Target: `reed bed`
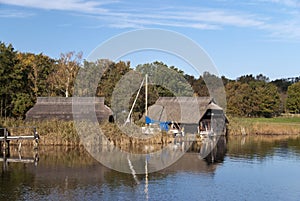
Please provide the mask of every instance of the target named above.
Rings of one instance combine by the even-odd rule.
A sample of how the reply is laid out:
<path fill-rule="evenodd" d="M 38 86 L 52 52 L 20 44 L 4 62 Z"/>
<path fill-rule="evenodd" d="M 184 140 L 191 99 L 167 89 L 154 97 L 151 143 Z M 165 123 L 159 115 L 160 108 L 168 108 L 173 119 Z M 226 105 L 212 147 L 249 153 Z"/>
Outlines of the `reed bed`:
<path fill-rule="evenodd" d="M 159 133 L 151 135 L 144 135 L 138 127 L 131 126 L 127 126 L 123 128 L 119 127 L 115 124 L 105 122 L 101 124 L 96 123 L 93 127 L 89 126 L 82 126 L 85 131 L 85 136 L 79 136 L 75 127 L 73 121 L 62 121 L 56 120 L 29 122 L 17 119 L 0 119 L 0 127 L 8 127 L 12 135 L 33 135 L 33 128 L 35 126 L 40 137 L 39 145 L 54 146 L 70 146 L 75 147 L 84 145 L 82 141 L 86 139 L 91 141 L 100 136 L 90 135 L 95 132 L 91 129 L 101 129 L 106 138 L 110 144 L 120 147 L 130 147 L 134 146 L 136 147 L 148 145 L 164 145 L 173 142 L 174 137 L 165 133 Z M 300 117 L 281 117 L 279 118 L 272 118 L 268 119 L 262 118 L 229 118 L 228 134 L 232 136 L 239 135 L 300 135 Z M 33 142 L 24 140 L 21 144 L 28 144 L 33 145 Z M 19 144 L 20 143 L 16 141 L 11 143 Z"/>
<path fill-rule="evenodd" d="M 97 134 L 96 130 L 100 128 L 105 136 L 109 143 L 119 147 L 137 146 L 141 146 L 149 144 L 166 144 L 172 142 L 173 137 L 164 133 L 158 133 L 151 135 L 143 135 L 138 127 L 131 126 L 127 126 L 121 129 L 115 124 L 110 123 L 106 122 L 99 124 L 98 123 L 92 124 L 84 124 L 84 123 L 77 125 L 77 129 L 81 129 L 85 132 L 79 136 L 73 121 L 47 120 L 49 121 L 33 121 L 27 122 L 22 120 L 14 119 L 0 119 L 0 127 L 4 127 L 9 129 L 11 135 L 33 135 L 33 127 L 35 127 L 40 137 L 39 142 L 39 146 L 79 146 L 86 145 L 82 143 L 94 140 L 100 137 L 102 137 Z M 26 140 L 22 140 L 22 144 L 27 145 L 34 145 L 31 141 Z M 12 141 L 11 144 L 18 144 L 18 141 Z"/>
<path fill-rule="evenodd" d="M 0 119 L 0 127 L 4 127 L 8 129 L 11 134 L 15 136 L 22 135 L 33 135 L 33 127 L 35 127 L 40 137 L 39 141 L 39 145 L 52 145 L 58 146 L 56 145 L 76 146 L 80 144 L 80 140 L 75 129 L 72 121 L 60 121 L 56 120 L 42 121 L 37 122 L 33 121 L 28 122 L 23 120 L 15 119 Z M 27 140 L 23 140 L 21 144 L 32 144 L 32 142 Z M 12 141 L 11 144 L 20 143 L 16 141 Z"/>

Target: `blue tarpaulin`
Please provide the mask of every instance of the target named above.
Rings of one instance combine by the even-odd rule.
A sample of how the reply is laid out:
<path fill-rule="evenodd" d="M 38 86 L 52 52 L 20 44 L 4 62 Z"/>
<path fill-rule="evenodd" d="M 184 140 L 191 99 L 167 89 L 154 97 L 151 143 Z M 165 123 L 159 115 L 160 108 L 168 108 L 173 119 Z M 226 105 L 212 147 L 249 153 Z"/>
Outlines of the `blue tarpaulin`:
<path fill-rule="evenodd" d="M 156 121 L 147 116 L 145 118 L 145 122 L 146 124 L 155 123 Z"/>
<path fill-rule="evenodd" d="M 162 122 L 155 120 L 151 119 L 150 117 L 146 116 L 145 119 L 145 123 L 147 124 L 151 124 L 149 123 L 154 124 L 159 124 L 161 130 L 168 131 L 169 127 L 168 129 L 168 124 L 172 123 L 167 121 L 166 122 Z"/>
<path fill-rule="evenodd" d="M 160 129 L 166 131 L 170 130 L 169 129 L 168 124 L 171 122 L 160 122 Z"/>

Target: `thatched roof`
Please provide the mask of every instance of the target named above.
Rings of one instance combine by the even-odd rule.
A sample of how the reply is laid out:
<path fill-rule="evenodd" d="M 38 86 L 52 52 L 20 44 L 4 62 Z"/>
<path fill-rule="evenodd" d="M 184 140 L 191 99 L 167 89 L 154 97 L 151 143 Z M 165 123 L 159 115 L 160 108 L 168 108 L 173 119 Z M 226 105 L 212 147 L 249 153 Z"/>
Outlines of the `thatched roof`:
<path fill-rule="evenodd" d="M 83 118 L 95 114 L 98 121 L 103 121 L 108 120 L 110 115 L 112 115 L 112 110 L 104 104 L 104 98 L 102 97 L 44 97 L 38 97 L 37 102 L 26 114 L 26 120 L 41 120 L 50 119 L 69 120 L 73 120 L 73 114 Z M 75 113 L 72 109 L 72 104 L 80 105 L 79 110 L 77 109 Z"/>
<path fill-rule="evenodd" d="M 213 98 L 209 97 L 160 97 L 155 104 L 149 107 L 148 112 L 148 116 L 154 120 L 163 121 L 176 121 L 181 123 L 194 124 L 198 124 L 199 120 L 205 113 L 208 109 L 217 110 L 224 110 L 214 102 Z"/>

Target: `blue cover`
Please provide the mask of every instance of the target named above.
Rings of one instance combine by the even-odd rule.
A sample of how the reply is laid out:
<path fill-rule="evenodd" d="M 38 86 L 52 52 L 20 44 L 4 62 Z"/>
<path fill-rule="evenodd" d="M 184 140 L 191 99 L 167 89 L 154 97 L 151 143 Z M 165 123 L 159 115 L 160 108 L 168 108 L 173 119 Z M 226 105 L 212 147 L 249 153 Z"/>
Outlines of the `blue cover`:
<path fill-rule="evenodd" d="M 151 124 L 149 123 L 154 124 L 156 123 L 159 124 L 161 130 L 167 131 L 169 130 L 168 125 L 168 124 L 172 123 L 167 121 L 166 122 L 162 122 L 155 120 L 151 119 L 150 117 L 146 116 L 145 119 L 145 123 L 147 124 Z"/>

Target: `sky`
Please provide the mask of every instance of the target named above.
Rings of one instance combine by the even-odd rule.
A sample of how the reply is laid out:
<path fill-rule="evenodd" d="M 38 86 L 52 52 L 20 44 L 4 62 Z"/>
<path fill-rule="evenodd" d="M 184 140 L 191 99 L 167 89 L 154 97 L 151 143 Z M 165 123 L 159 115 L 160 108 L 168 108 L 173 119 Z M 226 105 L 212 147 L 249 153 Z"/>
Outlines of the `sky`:
<path fill-rule="evenodd" d="M 0 41 L 13 45 L 16 50 L 23 52 L 42 53 L 53 58 L 59 58 L 60 54 L 71 51 L 82 52 L 85 59 L 98 46 L 111 38 L 123 33 L 139 29 L 152 28 L 168 30 L 182 34 L 197 43 L 210 57 L 214 63 L 220 75 L 233 79 L 246 74 L 263 74 L 272 80 L 300 76 L 300 0 L 189 0 L 185 1 L 179 0 L 154 0 L 150 1 L 138 0 L 55 0 L 48 1 L 40 0 L 0 0 Z M 169 65 L 173 65 L 183 70 L 184 72 L 198 76 L 197 72 L 192 71 L 183 60 L 163 53 L 149 51 L 143 53 L 135 53 L 126 56 L 122 59 L 131 61 L 132 67 L 141 63 L 147 63 L 159 60 Z"/>

